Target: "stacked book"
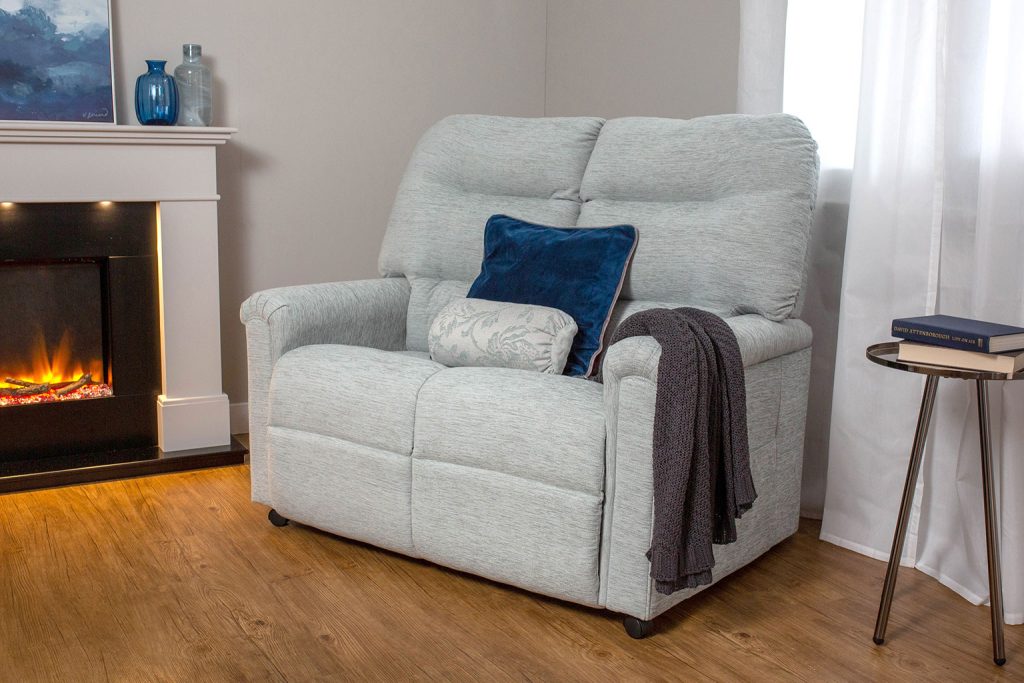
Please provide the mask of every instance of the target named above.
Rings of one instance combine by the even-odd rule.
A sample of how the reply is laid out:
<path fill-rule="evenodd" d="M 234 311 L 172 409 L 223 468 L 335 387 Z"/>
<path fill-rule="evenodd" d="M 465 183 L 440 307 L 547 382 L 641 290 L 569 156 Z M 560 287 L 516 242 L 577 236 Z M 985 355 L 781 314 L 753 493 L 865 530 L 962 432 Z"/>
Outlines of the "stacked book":
<path fill-rule="evenodd" d="M 892 335 L 902 340 L 899 344 L 898 360 L 911 363 L 1004 374 L 1010 378 L 1024 367 L 1024 328 L 1007 325 L 943 315 L 932 315 L 919 317 L 896 319 L 892 321 Z"/>

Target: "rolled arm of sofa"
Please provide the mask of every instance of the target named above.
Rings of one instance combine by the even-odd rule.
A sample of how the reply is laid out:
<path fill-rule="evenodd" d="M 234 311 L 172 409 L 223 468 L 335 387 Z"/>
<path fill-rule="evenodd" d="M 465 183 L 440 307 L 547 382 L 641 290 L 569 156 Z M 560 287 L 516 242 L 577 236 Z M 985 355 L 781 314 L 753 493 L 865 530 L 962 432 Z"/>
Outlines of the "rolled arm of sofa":
<path fill-rule="evenodd" d="M 745 368 L 810 346 L 812 339 L 811 329 L 804 322 L 794 319 L 775 322 L 756 314 L 729 317 L 726 321 L 736 336 Z M 633 337 L 622 340 L 609 348 L 603 361 L 602 370 L 605 375 L 619 379 L 629 376 L 645 377 L 656 383 L 661 351 L 660 346 L 652 337 Z"/>
<path fill-rule="evenodd" d="M 271 363 L 289 350 L 309 344 L 337 343 L 388 349 L 404 349 L 406 316 L 410 290 L 408 281 L 402 277 L 381 279 L 327 283 L 270 289 L 254 294 L 242 304 L 240 317 L 249 334 L 266 329 Z"/>
<path fill-rule="evenodd" d="M 626 338 L 612 345 L 603 360 L 604 404 L 607 425 L 604 528 L 601 555 L 601 603 L 612 610 L 642 619 L 651 619 L 694 592 L 684 591 L 668 596 L 657 593 L 649 576 L 650 568 L 645 554 L 650 547 L 653 527 L 652 433 L 661 347 L 651 336 Z M 747 373 L 748 411 L 752 401 L 775 401 L 773 414 L 779 419 L 782 409 L 799 413 L 800 407 L 789 408 L 781 405 L 787 401 L 800 403 L 800 396 L 789 399 L 777 390 L 791 365 L 794 373 L 807 372 L 812 330 L 800 320 L 774 322 L 757 315 L 744 315 L 726 319 L 736 335 Z M 775 507 L 769 499 L 773 495 L 790 495 L 782 492 L 764 492 L 759 489 L 759 501 L 754 505 L 774 514 Z M 720 562 L 714 573 L 715 581 L 731 571 L 726 562 Z M 799 434 L 789 440 L 802 442 L 803 415 L 800 414 Z M 752 378 L 758 382 L 758 391 L 750 392 Z M 766 361 L 783 358 L 770 367 Z M 793 486 L 799 489 L 798 472 Z M 802 397 L 806 400 L 805 382 Z"/>
<path fill-rule="evenodd" d="M 381 279 L 328 283 L 271 289 L 254 294 L 241 305 L 240 317 L 246 328 L 249 402 L 250 452 L 253 500 L 269 504 L 269 491 L 266 466 L 266 430 L 268 422 L 268 395 L 273 368 L 279 357 L 293 349 L 310 344 L 340 344 L 365 346 L 389 350 L 405 349 L 407 311 L 411 287 L 405 278 L 385 278 Z"/>

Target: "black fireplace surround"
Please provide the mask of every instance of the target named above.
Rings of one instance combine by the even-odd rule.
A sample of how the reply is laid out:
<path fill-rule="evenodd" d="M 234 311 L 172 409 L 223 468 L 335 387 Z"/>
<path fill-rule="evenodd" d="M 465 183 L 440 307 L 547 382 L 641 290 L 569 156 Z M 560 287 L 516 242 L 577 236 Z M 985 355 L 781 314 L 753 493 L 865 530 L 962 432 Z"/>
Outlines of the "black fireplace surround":
<path fill-rule="evenodd" d="M 79 271 L 69 266 L 92 264 L 97 272 L 98 292 L 87 285 L 92 278 L 75 275 L 59 295 L 69 298 L 59 307 L 74 310 L 76 296 L 82 299 L 81 308 L 90 311 L 99 303 L 99 331 L 106 378 L 114 387 L 114 395 L 108 398 L 0 407 L 0 476 L 27 467 L 27 462 L 125 449 L 151 447 L 157 443 L 156 398 L 161 388 L 160 367 L 156 212 L 153 203 L 88 204 L 19 204 L 0 211 L 0 283 L 6 268 L 17 269 L 22 276 L 55 266 L 71 275 Z M 45 291 L 0 292 L 0 321 L 17 313 L 21 326 L 34 327 L 33 321 L 23 319 L 32 297 L 56 295 L 52 276 Z"/>
<path fill-rule="evenodd" d="M 154 203 L 7 204 L 0 208 L 0 326 L 37 324 L 24 318 L 32 313 L 34 296 L 44 311 L 77 311 L 71 318 L 99 315 L 99 321 L 71 323 L 87 331 L 77 334 L 102 353 L 104 378 L 93 378 L 113 385 L 113 395 L 108 397 L 0 407 L 0 492 L 240 462 L 246 450 L 234 441 L 228 447 L 164 454 L 157 446 L 156 398 L 161 391 L 157 245 L 157 211 Z M 0 352 L 17 341 L 13 332 L 0 341 Z M 35 272 L 42 274 L 37 286 L 25 286 Z M 54 296 L 67 300 L 54 303 Z"/>

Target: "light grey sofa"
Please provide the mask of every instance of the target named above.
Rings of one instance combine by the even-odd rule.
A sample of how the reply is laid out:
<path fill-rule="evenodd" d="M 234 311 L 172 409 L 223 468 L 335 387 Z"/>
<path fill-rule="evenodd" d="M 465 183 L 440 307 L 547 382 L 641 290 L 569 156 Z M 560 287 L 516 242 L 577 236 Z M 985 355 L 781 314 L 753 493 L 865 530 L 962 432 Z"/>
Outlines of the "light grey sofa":
<path fill-rule="evenodd" d="M 420 141 L 399 189 L 380 255 L 381 279 L 274 289 L 255 294 L 242 305 L 248 348 L 252 498 L 271 507 L 271 520 L 280 526 L 290 520 L 568 601 L 623 613 L 632 636 L 646 635 L 653 618 L 696 592 L 656 593 L 645 554 L 652 540 L 652 430 L 660 347 L 649 337 L 629 338 L 608 348 L 604 361 L 604 383 L 511 369 L 444 367 L 429 360 L 425 341 L 432 318 L 448 301 L 464 295 L 480 269 L 484 222 L 497 212 L 552 226 L 631 224 L 639 229 L 638 247 L 611 326 L 633 312 L 654 306 L 699 306 L 723 315 L 736 333 L 746 369 L 751 466 L 759 498 L 738 524 L 739 542 L 716 548 L 715 581 L 748 563 L 797 530 L 811 331 L 797 318 L 817 172 L 816 145 L 801 122 L 793 117 L 729 115 L 686 120 L 452 116 L 437 123 Z"/>

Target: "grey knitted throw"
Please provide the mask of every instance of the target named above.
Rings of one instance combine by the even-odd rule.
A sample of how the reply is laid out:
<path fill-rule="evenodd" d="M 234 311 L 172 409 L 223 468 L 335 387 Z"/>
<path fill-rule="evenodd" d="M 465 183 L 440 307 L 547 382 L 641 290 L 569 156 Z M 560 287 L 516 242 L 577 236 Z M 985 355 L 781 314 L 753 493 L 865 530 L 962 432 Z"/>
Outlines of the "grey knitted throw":
<path fill-rule="evenodd" d="M 736 541 L 736 519 L 750 509 L 756 497 L 749 460 L 744 371 L 736 337 L 725 321 L 713 314 L 692 308 L 644 310 L 629 317 L 617 328 L 611 343 L 633 336 L 652 336 L 662 347 L 658 370 L 653 445 L 654 520 L 652 546 L 647 554 L 657 591 L 664 594 L 711 583 L 714 563 L 712 543 L 723 544 Z"/>

